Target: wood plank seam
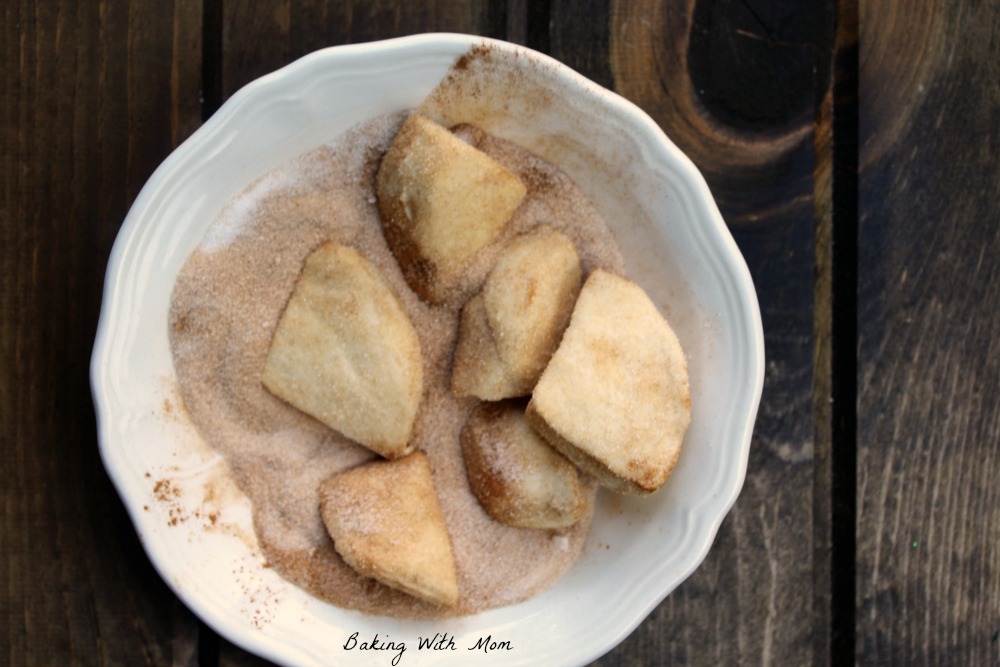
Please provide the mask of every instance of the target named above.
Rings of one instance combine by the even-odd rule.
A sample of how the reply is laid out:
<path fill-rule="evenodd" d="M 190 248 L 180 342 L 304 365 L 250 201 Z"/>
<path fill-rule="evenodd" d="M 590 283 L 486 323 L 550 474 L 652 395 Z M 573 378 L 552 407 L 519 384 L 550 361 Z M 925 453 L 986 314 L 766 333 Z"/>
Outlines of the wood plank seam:
<path fill-rule="evenodd" d="M 837 4 L 837 20 L 833 91 L 833 162 L 832 289 L 831 399 L 832 456 L 831 589 L 831 665 L 854 664 L 856 652 L 855 621 L 856 600 L 857 502 L 857 423 L 858 267 L 858 0 L 840 0 Z"/>
<path fill-rule="evenodd" d="M 202 112 L 202 122 L 206 121 L 218 110 L 222 102 L 222 82 L 223 70 L 222 66 L 223 50 L 223 13 L 222 0 L 203 0 L 202 9 L 203 14 L 202 27 L 202 92 L 201 96 Z"/>
<path fill-rule="evenodd" d="M 536 0 L 528 4 L 527 13 L 526 47 L 527 47 L 545 54 L 550 54 L 550 26 L 551 4 L 550 0 Z"/>

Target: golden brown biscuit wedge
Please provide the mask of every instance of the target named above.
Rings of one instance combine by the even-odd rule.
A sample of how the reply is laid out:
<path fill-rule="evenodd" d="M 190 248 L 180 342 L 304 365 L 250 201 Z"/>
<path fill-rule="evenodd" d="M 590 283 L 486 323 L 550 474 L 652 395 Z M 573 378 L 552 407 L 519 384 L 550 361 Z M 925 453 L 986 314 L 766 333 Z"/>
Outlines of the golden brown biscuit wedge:
<path fill-rule="evenodd" d="M 581 283 L 581 267 L 575 247 L 565 235 L 544 224 L 510 242 L 500 255 L 486 280 L 480 297 L 474 298 L 464 311 L 456 353 L 453 390 L 457 396 L 471 396 L 490 401 L 529 395 L 556 348 L 569 319 Z"/>
<path fill-rule="evenodd" d="M 322 483 L 319 490 L 321 516 L 339 554 L 358 573 L 436 605 L 453 606 L 458 598 L 457 578 L 450 541 L 434 486 L 429 461 L 423 452 L 418 451 L 396 461 L 375 461 L 332 476 Z"/>
<path fill-rule="evenodd" d="M 526 194 L 526 187 L 517 177 L 484 153 L 466 143 L 438 124 L 419 115 L 410 115 L 402 125 L 381 163 L 376 180 L 376 193 L 385 237 L 412 289 L 430 303 L 439 303 L 445 299 L 466 265 L 479 250 L 493 241 L 514 213 Z"/>
<path fill-rule="evenodd" d="M 522 528 L 556 529 L 571 526 L 583 517 L 590 504 L 576 467 L 549 445 L 529 427 L 524 419 L 524 402 L 504 401 L 497 403 L 483 403 L 474 411 L 461 434 L 462 449 L 471 488 L 488 514 L 502 523 Z"/>
<path fill-rule="evenodd" d="M 578 254 L 572 243 L 566 236 L 546 225 L 541 225 L 513 241 L 501 254 L 484 285 L 483 294 L 488 322 L 501 359 L 520 384 L 520 390 L 526 394 L 530 392 L 557 347 L 571 314 L 580 289 L 582 276 Z"/>
<path fill-rule="evenodd" d="M 530 425 L 575 464 L 612 490 L 635 494 L 650 494 L 662 486 L 675 466 L 690 419 L 690 395 L 686 360 L 677 337 L 643 290 L 628 280 L 599 269 L 590 274 L 580 294 L 569 325 L 558 348 L 534 390 L 526 415 Z"/>
<path fill-rule="evenodd" d="M 395 295 L 373 265 L 352 248 L 327 242 L 310 254 L 274 334 L 261 378 L 267 390 L 351 439 L 390 459 L 403 456 L 413 449 L 409 441 L 422 394 L 423 370 L 419 341 L 411 323 Z"/>

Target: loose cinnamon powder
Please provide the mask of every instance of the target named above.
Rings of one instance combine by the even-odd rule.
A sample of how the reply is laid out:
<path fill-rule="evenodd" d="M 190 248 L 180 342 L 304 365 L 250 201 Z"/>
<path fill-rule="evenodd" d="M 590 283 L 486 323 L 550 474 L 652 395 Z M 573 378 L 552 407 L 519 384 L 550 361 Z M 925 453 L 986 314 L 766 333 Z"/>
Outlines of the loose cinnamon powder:
<path fill-rule="evenodd" d="M 237 198 L 214 221 L 201 246 L 188 259 L 175 284 L 169 321 L 171 346 L 183 400 L 202 437 L 227 458 L 236 482 L 252 501 L 256 533 L 266 558 L 284 578 L 333 604 L 370 613 L 406 617 L 428 617 L 471 613 L 524 600 L 551 585 L 578 557 L 589 527 L 591 514 L 569 530 L 559 532 L 511 528 L 489 518 L 469 489 L 458 436 L 476 400 L 454 398 L 449 387 L 460 308 L 480 287 L 500 248 L 511 238 L 543 222 L 564 232 L 576 245 L 585 274 L 598 266 L 622 274 L 622 261 L 610 232 L 588 200 L 561 171 L 521 148 L 468 126 L 458 129 L 459 134 L 519 175 L 529 188 L 528 196 L 498 241 L 475 257 L 452 300 L 431 308 L 409 289 L 382 235 L 374 192 L 374 177 L 380 159 L 404 116 L 394 115 L 365 122 L 331 144 L 313 150 L 261 178 Z M 354 573 L 336 553 L 319 515 L 318 486 L 330 475 L 374 458 L 373 454 L 268 393 L 259 380 L 271 337 L 307 255 L 325 240 L 352 246 L 372 261 L 396 292 L 420 339 L 424 363 L 424 392 L 414 431 L 416 448 L 427 452 L 456 560 L 461 598 L 454 609 L 440 610 Z"/>

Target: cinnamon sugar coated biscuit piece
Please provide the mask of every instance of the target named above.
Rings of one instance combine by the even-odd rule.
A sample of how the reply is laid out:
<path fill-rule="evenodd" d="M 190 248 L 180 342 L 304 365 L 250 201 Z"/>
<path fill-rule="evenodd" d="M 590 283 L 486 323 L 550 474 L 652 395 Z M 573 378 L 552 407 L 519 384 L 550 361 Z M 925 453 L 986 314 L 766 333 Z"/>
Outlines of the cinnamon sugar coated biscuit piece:
<path fill-rule="evenodd" d="M 458 600 L 457 577 L 450 540 L 433 482 L 430 465 L 425 453 L 418 451 L 396 461 L 375 461 L 332 476 L 322 483 L 319 490 L 321 516 L 339 555 L 360 574 L 438 606 L 453 606 Z"/>
<path fill-rule="evenodd" d="M 497 403 L 483 403 L 473 413 L 461 434 L 462 449 L 471 488 L 487 513 L 500 522 L 521 528 L 556 529 L 571 526 L 581 519 L 589 509 L 589 502 L 576 467 L 548 444 L 529 427 L 524 418 L 524 402 L 504 401 Z"/>
<path fill-rule="evenodd" d="M 419 339 L 399 302 L 375 267 L 353 248 L 326 242 L 309 255 L 274 334 L 260 380 L 270 392 L 353 440 L 388 458 L 402 457 L 412 449 L 410 437 L 422 394 L 423 370 Z"/>
<path fill-rule="evenodd" d="M 582 290 L 561 343 L 534 390 L 526 415 L 530 424 L 558 450 L 609 489 L 625 493 L 647 494 L 658 490 L 674 469 L 690 419 L 690 395 L 686 360 L 678 338 L 643 290 L 636 283 L 599 269 L 590 274 Z"/>
<path fill-rule="evenodd" d="M 483 152 L 466 143 L 438 124 L 419 115 L 411 115 L 404 122 L 382 160 L 376 179 L 376 193 L 385 236 L 411 288 L 427 301 L 436 304 L 446 299 L 450 290 L 460 278 L 462 270 L 479 250 L 494 241 L 526 195 L 526 187 L 516 176 Z"/>
<path fill-rule="evenodd" d="M 484 285 L 483 293 L 488 321 L 501 359 L 519 384 L 514 395 L 527 395 L 531 391 L 558 345 L 568 321 L 581 286 L 582 275 L 579 258 L 571 241 L 563 234 L 543 225 L 514 240 L 499 258 Z"/>
<path fill-rule="evenodd" d="M 471 396 L 490 401 L 529 395 L 556 348 L 569 319 L 581 283 L 581 269 L 578 255 L 572 243 L 565 235 L 545 225 L 541 225 L 514 240 L 500 255 L 482 287 L 482 304 L 476 303 L 463 314 L 463 324 L 456 351 L 453 388 L 457 396 Z"/>
<path fill-rule="evenodd" d="M 471 298 L 462 310 L 451 380 L 452 391 L 456 397 L 474 396 L 484 400 L 497 400 L 511 394 L 510 389 L 515 383 L 502 361 L 492 333 L 489 327 L 483 295 L 480 293 Z"/>

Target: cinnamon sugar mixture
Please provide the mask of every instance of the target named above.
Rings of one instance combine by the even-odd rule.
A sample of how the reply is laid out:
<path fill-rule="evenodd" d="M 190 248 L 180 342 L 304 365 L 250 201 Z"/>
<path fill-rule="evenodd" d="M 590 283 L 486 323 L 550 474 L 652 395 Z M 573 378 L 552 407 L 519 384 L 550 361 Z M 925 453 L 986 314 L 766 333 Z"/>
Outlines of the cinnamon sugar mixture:
<path fill-rule="evenodd" d="M 456 132 L 518 174 L 528 187 L 528 196 L 497 243 L 478 255 L 451 301 L 432 308 L 411 292 L 382 236 L 374 192 L 374 178 L 380 159 L 404 117 L 396 115 L 365 122 L 329 145 L 314 149 L 261 178 L 234 200 L 213 223 L 200 247 L 189 257 L 174 287 L 169 324 L 175 366 L 184 402 L 202 436 L 228 460 L 236 482 L 252 501 L 256 533 L 267 560 L 286 579 L 333 604 L 370 613 L 406 617 L 426 617 L 471 613 L 524 600 L 552 584 L 578 558 L 592 515 L 564 532 L 511 528 L 489 518 L 469 489 L 458 436 L 476 400 L 454 398 L 449 387 L 460 310 L 466 299 L 479 289 L 500 247 L 513 236 L 544 222 L 564 232 L 576 245 L 585 273 L 599 266 L 622 274 L 622 261 L 610 232 L 588 200 L 561 171 L 519 147 L 466 126 Z M 358 575 L 339 558 L 320 518 L 317 486 L 329 475 L 372 459 L 374 455 L 270 394 L 259 380 L 271 337 L 307 255 L 325 240 L 352 246 L 372 261 L 396 292 L 420 339 L 424 363 L 424 394 L 414 430 L 415 446 L 428 454 L 455 556 L 461 598 L 454 609 L 441 610 Z"/>

